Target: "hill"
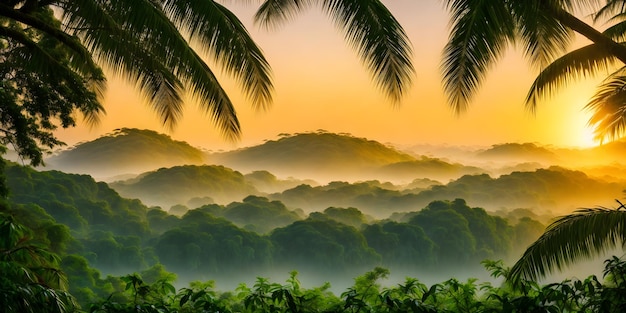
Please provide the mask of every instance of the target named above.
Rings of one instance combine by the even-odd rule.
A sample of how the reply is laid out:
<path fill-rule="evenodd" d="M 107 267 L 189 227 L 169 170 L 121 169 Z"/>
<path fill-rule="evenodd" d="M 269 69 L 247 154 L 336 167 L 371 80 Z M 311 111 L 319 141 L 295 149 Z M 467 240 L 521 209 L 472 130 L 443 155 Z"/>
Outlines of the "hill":
<path fill-rule="evenodd" d="M 50 168 L 72 173 L 89 174 L 99 179 L 104 179 L 120 175 L 131 174 L 136 174 L 164 167 L 191 164 L 203 164 L 205 160 L 205 154 L 200 150 L 191 146 L 185 142 L 172 140 L 169 136 L 149 130 L 122 128 L 92 141 L 81 143 L 70 149 L 61 152 L 45 161 Z"/>
<path fill-rule="evenodd" d="M 222 166 L 206 165 L 200 166 L 187 165 L 168 168 L 163 168 L 143 174 L 130 180 L 115 182 L 108 184 L 122 196 L 130 198 L 138 198 L 145 204 L 160 206 L 167 210 L 173 205 L 182 204 L 195 203 L 197 199 L 206 199 L 205 204 L 214 202 L 221 203 L 228 203 L 234 201 L 239 201 L 250 194 L 258 194 L 257 190 L 249 183 L 241 173 Z"/>
<path fill-rule="evenodd" d="M 508 163 L 517 162 L 537 162 L 546 165 L 556 164 L 559 160 L 559 158 L 556 153 L 544 147 L 531 143 L 507 143 L 503 144 L 497 144 L 488 149 L 482 150 L 476 153 L 477 157 L 483 160 L 506 162 Z"/>
<path fill-rule="evenodd" d="M 436 180 L 445 181 L 458 178 L 464 175 L 473 174 L 480 174 L 485 173 L 485 170 L 474 166 L 466 166 L 459 163 L 450 163 L 440 159 L 423 156 L 418 159 L 411 161 L 399 162 L 382 166 L 379 172 L 379 179 L 401 180 L 410 181 L 419 178 L 427 178 Z"/>
<path fill-rule="evenodd" d="M 210 155 L 212 163 L 221 164 L 245 172 L 249 172 L 257 170 L 266 170 L 280 176 L 306 178 L 322 181 L 326 181 L 334 179 L 364 179 L 373 177 L 372 172 L 382 166 L 399 162 L 415 161 L 414 157 L 378 142 L 342 134 L 327 133 L 319 131 L 314 133 L 301 133 L 293 135 L 285 136 L 277 140 L 268 141 L 260 145 L 222 153 L 218 153 Z"/>
<path fill-rule="evenodd" d="M 624 180 L 617 182 L 609 182 L 591 177 L 582 172 L 557 167 L 524 172 L 515 172 L 497 177 L 492 177 L 487 174 L 463 176 L 446 184 L 426 181 L 421 187 L 408 189 L 391 188 L 374 181 L 353 183 L 343 182 L 332 182 L 326 185 L 313 187 L 305 184 L 277 193 L 269 195 L 270 199 L 280 201 L 289 207 L 302 209 L 306 212 L 319 211 L 331 206 L 355 207 L 365 213 L 378 218 L 383 218 L 394 212 L 406 212 L 419 210 L 433 201 L 463 198 L 490 211 L 495 211 L 503 209 L 511 210 L 519 208 L 526 208 L 535 210 L 541 214 L 564 214 L 581 207 L 592 207 L 600 205 L 610 207 L 619 196 L 624 188 Z"/>

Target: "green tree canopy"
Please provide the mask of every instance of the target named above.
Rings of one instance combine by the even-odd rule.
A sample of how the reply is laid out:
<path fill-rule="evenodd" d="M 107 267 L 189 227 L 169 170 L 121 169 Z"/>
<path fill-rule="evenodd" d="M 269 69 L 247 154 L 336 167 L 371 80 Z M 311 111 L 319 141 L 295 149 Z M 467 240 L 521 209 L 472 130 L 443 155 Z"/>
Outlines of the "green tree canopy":
<path fill-rule="evenodd" d="M 73 311 L 76 305 L 73 298 L 67 291 L 67 281 L 65 275 L 59 270 L 59 259 L 57 255 L 50 252 L 44 247 L 33 241 L 28 229 L 15 222 L 11 216 L 0 214 L 0 273 L 0 305 L 4 312 L 21 312 L 28 313 L 43 312 L 60 313 Z"/>

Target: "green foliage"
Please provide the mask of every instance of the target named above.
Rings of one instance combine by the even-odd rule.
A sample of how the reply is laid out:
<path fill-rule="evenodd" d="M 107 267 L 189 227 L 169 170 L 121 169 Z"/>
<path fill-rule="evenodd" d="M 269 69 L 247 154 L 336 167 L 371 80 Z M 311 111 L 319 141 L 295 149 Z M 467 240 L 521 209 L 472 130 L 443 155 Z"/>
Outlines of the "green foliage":
<path fill-rule="evenodd" d="M 436 251 L 436 245 L 426 234 L 423 228 L 412 224 L 391 222 L 383 222 L 366 226 L 362 232 L 367 240 L 369 246 L 371 247 L 382 256 L 383 261 L 386 266 L 399 266 L 403 268 L 420 267 L 429 267 L 436 264 L 435 262 L 437 258 Z"/>
<path fill-rule="evenodd" d="M 511 228 L 505 219 L 489 215 L 483 208 L 470 208 L 463 199 L 457 199 L 453 201 L 435 201 L 431 203 L 424 209 L 413 216 L 409 222 L 422 228 L 426 235 L 437 245 L 437 262 L 447 264 L 461 264 L 457 262 L 477 261 L 495 256 L 506 256 L 510 250 L 511 240 L 510 236 Z"/>
<path fill-rule="evenodd" d="M 58 313 L 71 312 L 76 308 L 76 304 L 71 294 L 67 292 L 67 283 L 66 278 L 59 268 L 59 257 L 42 246 L 32 240 L 28 229 L 16 223 L 11 216 L 0 214 L 0 273 L 0 306 L 5 312 L 28 313 L 45 312 Z"/>
<path fill-rule="evenodd" d="M 216 274 L 225 275 L 239 275 L 266 267 L 271 263 L 272 255 L 272 242 L 254 233 L 243 230 L 223 219 L 215 217 L 200 210 L 191 210 L 182 217 L 179 227 L 168 230 L 155 239 L 154 249 L 156 254 L 163 265 L 184 277 L 193 277 L 197 280 L 199 273 L 204 277 L 209 277 Z"/>
<path fill-rule="evenodd" d="M 344 274 L 349 272 L 353 273 L 363 268 L 370 267 L 380 261 L 380 255 L 368 246 L 364 236 L 353 227 L 342 224 L 327 218 L 318 219 L 310 217 L 302 221 L 297 221 L 288 226 L 274 230 L 269 236 L 277 250 L 274 259 L 278 266 L 285 266 L 292 268 L 299 266 L 305 266 L 309 269 L 315 269 L 334 274 Z"/>
<path fill-rule="evenodd" d="M 122 198 L 104 183 L 95 181 L 90 176 L 84 175 L 68 174 L 56 171 L 36 171 L 31 168 L 12 164 L 6 168 L 8 186 L 12 190 L 9 200 L 14 203 L 28 205 L 35 204 L 45 209 L 55 220 L 68 226 L 71 230 L 85 236 L 89 229 L 104 229 L 115 232 L 120 235 L 133 235 L 144 237 L 149 233 L 146 217 L 147 208 L 137 200 L 131 200 Z"/>
<path fill-rule="evenodd" d="M 11 144 L 20 157 L 28 159 L 34 165 L 43 164 L 43 150 L 64 144 L 52 133 L 59 127 L 66 128 L 75 126 L 76 121 L 75 112 L 81 112 L 84 117 L 93 123 L 104 110 L 99 101 L 106 81 L 100 68 L 87 61 L 79 65 L 76 59 L 80 59 L 76 48 L 65 45 L 69 39 L 75 44 L 74 39 L 58 35 L 61 25 L 54 15 L 52 8 L 47 5 L 36 5 L 28 11 L 18 11 L 15 4 L 4 4 L 0 13 L 4 21 L 0 37 L 0 100 L 4 104 L 0 110 L 0 124 L 3 130 L 0 141 L 3 146 Z M 38 27 L 29 27 L 34 20 Z"/>
<path fill-rule="evenodd" d="M 363 214 L 362 212 L 357 209 L 352 207 L 348 208 L 330 207 L 324 210 L 323 214 L 330 218 L 347 225 L 352 226 L 358 229 L 367 222 L 367 218 Z"/>
<path fill-rule="evenodd" d="M 289 207 L 298 207 L 306 210 L 321 211 L 329 207 L 354 207 L 367 214 L 379 218 L 383 218 L 394 212 L 416 211 L 434 201 L 443 200 L 465 199 L 469 203 L 492 210 L 504 208 L 512 210 L 522 207 L 529 208 L 541 208 L 542 212 L 552 209 L 563 210 L 564 207 L 577 207 L 582 202 L 597 202 L 621 193 L 624 186 L 619 183 L 609 182 L 589 176 L 584 173 L 555 166 L 531 171 L 519 171 L 494 178 L 486 174 L 463 176 L 444 185 L 430 182 L 428 188 L 409 189 L 403 190 L 402 186 L 385 186 L 375 181 L 369 181 L 353 183 L 341 182 L 332 182 L 323 186 L 302 185 L 268 196 L 273 200 L 279 200 Z"/>
<path fill-rule="evenodd" d="M 296 213 L 287 209 L 285 205 L 279 201 L 272 201 L 270 202 L 268 198 L 255 196 L 248 196 L 241 202 L 234 202 L 227 205 L 221 213 L 216 215 L 225 218 L 242 228 L 261 234 L 267 233 L 273 229 L 279 227 L 283 227 L 303 218 Z"/>

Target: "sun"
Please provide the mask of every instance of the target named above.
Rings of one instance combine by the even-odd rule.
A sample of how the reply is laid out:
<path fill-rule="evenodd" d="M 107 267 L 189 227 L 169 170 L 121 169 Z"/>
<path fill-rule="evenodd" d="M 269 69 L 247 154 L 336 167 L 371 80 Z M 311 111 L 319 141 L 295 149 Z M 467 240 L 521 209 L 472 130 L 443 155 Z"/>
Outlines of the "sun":
<path fill-rule="evenodd" d="M 581 148 L 589 148 L 599 146 L 600 142 L 595 139 L 595 133 L 594 135 L 595 128 L 593 125 L 589 125 L 589 120 L 593 114 L 585 110 L 579 110 L 571 117 L 571 126 L 570 137 L 569 139 L 573 145 L 577 146 Z M 579 107 L 583 107 L 582 103 Z"/>
<path fill-rule="evenodd" d="M 600 144 L 595 138 L 594 131 L 593 127 L 590 126 L 585 124 L 583 129 L 582 129 L 580 134 L 578 137 L 578 144 L 576 144 L 582 148 L 589 148 L 597 146 Z"/>

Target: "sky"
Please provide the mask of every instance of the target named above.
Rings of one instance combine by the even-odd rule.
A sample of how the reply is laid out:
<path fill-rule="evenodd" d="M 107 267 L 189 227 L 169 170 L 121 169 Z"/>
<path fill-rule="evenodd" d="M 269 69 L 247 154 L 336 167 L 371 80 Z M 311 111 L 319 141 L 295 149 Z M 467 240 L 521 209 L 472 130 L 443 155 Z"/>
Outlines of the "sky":
<path fill-rule="evenodd" d="M 443 88 L 440 66 L 443 49 L 448 37 L 448 16 L 440 1 L 393 0 L 383 1 L 405 29 L 413 45 L 416 74 L 413 84 L 399 105 L 392 104 L 376 86 L 355 52 L 344 40 L 341 32 L 319 7 L 314 7 L 277 29 L 267 30 L 253 24 L 253 15 L 257 6 L 225 3 L 244 23 L 272 66 L 275 89 L 273 106 L 267 111 L 256 111 L 242 93 L 238 84 L 227 76 L 221 75 L 220 80 L 234 102 L 242 128 L 241 140 L 235 143 L 224 140 L 219 131 L 194 103 L 187 103 L 183 119 L 171 133 L 160 124 L 158 117 L 143 101 L 130 84 L 115 77 L 109 77 L 109 87 L 103 103 L 107 112 L 99 125 L 91 128 L 80 122 L 78 127 L 56 132 L 60 139 L 71 145 L 81 141 L 92 140 L 117 128 L 126 127 L 152 129 L 209 150 L 230 150 L 259 144 L 266 140 L 276 139 L 278 134 L 314 131 L 321 129 L 399 145 L 439 144 L 444 145 L 485 146 L 510 142 L 528 142 L 565 147 L 593 145 L 591 130 L 587 125 L 588 113 L 583 111 L 584 104 L 589 100 L 599 80 L 588 80 L 572 84 L 554 96 L 541 102 L 535 115 L 528 114 L 523 103 L 527 91 L 538 71 L 530 67 L 519 51 L 511 48 L 489 73 L 467 112 L 458 117 L 448 106 Z M 220 67 L 212 67 L 217 74 Z"/>

